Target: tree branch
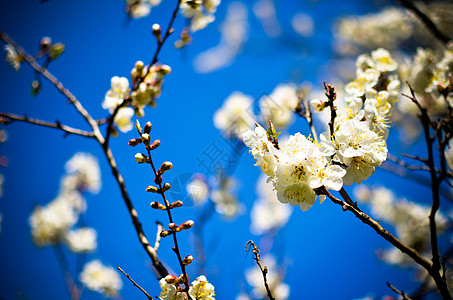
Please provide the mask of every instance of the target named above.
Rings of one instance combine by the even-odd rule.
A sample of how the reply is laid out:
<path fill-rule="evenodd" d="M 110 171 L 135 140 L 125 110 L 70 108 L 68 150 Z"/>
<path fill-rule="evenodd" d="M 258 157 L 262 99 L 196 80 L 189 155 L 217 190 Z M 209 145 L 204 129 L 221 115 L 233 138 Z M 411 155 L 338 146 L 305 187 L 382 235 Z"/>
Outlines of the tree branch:
<path fill-rule="evenodd" d="M 153 300 L 152 296 L 149 295 L 146 291 L 147 290 L 145 290 L 133 280 L 130 275 L 126 274 L 118 265 L 117 269 L 125 275 L 133 284 L 135 286 L 146 295 L 149 300 Z"/>
<path fill-rule="evenodd" d="M 20 121 L 32 124 L 46 127 L 51 128 L 59 129 L 63 131 L 68 135 L 72 134 L 92 138 L 94 138 L 94 133 L 85 131 L 64 125 L 58 121 L 54 123 L 40 120 L 27 117 L 28 116 L 22 116 L 6 113 L 0 112 L 0 123 L 4 123 L 9 124 L 15 121 Z"/>
<path fill-rule="evenodd" d="M 436 38 L 444 44 L 447 44 L 450 40 L 450 38 L 439 30 L 432 20 L 416 7 L 416 5 L 410 0 L 398 0 L 400 3 L 415 14 L 427 28 Z"/>
<path fill-rule="evenodd" d="M 262 266 L 260 259 L 260 252 L 259 250 L 252 240 L 249 240 L 245 246 L 245 250 L 247 254 L 249 251 L 249 245 L 253 246 L 252 252 L 254 255 L 254 259 L 259 267 L 262 273 L 265 287 L 267 292 L 267 295 L 270 300 L 275 300 L 271 292 L 269 285 L 267 281 L 267 276 L 268 270 L 267 266 Z"/>

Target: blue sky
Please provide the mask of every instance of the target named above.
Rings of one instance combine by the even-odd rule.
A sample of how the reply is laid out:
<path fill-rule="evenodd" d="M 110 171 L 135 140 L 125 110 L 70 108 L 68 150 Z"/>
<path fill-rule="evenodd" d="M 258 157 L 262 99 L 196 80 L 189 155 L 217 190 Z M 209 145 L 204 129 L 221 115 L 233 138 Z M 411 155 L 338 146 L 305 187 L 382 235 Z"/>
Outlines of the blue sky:
<path fill-rule="evenodd" d="M 217 13 L 215 22 L 193 36 L 193 43 L 183 54 L 171 45 L 185 22 L 181 16 L 175 22 L 176 33 L 165 46 L 159 60 L 172 67 L 172 72 L 166 79 L 157 109 L 147 109 L 142 122 L 152 121 L 152 137 L 162 140 L 162 145 L 153 155 L 157 164 L 169 159 L 175 167 L 167 173 L 168 179 L 205 171 L 196 160 L 213 143 L 228 152 L 230 147 L 213 125 L 212 116 L 231 92 L 237 90 L 256 98 L 265 93 L 270 93 L 278 83 L 309 81 L 319 86 L 330 76 L 323 65 L 331 59 L 331 29 L 333 19 L 346 14 L 361 14 L 375 9 L 360 1 L 319 1 L 278 2 L 277 7 L 284 34 L 282 38 L 268 38 L 251 11 L 252 1 L 244 1 L 249 10 L 249 39 L 231 66 L 208 74 L 197 74 L 191 63 L 197 54 L 218 44 L 220 37 L 218 29 L 230 1 L 222 1 Z M 60 131 L 17 123 L 6 128 L 9 138 L 0 148 L 1 154 L 8 156 L 9 164 L 0 170 L 5 178 L 0 206 L 3 217 L 0 239 L 0 299 L 19 299 L 19 289 L 30 299 L 64 299 L 67 295 L 63 278 L 51 248 L 36 248 L 31 239 L 28 219 L 34 205 L 47 203 L 56 197 L 65 162 L 75 153 L 83 150 L 99 157 L 103 182 L 102 191 L 96 195 L 87 195 L 88 209 L 83 220 L 98 231 L 98 250 L 86 259 L 100 258 L 106 264 L 120 266 L 154 296 L 161 291 L 149 267 L 146 255 L 138 241 L 114 180 L 99 146 L 90 140 L 74 136 L 64 137 Z M 95 118 L 107 117 L 107 112 L 100 107 L 105 94 L 110 87 L 110 78 L 115 75 L 127 77 L 136 60 L 150 62 L 156 44 L 150 32 L 153 23 L 167 24 L 175 2 L 167 0 L 152 11 L 149 17 L 127 23 L 123 1 L 82 1 L 52 0 L 40 5 L 38 0 L 1 2 L 0 28 L 31 53 L 37 52 L 40 37 L 47 36 L 66 45 L 66 52 L 50 66 L 50 70 L 82 103 Z M 376 258 L 375 250 L 387 246 L 386 242 L 359 221 L 327 200 L 323 205 L 316 203 L 306 214 L 296 207 L 288 226 L 275 237 L 273 252 L 286 264 L 287 276 L 285 282 L 291 286 L 290 299 L 353 299 L 370 295 L 382 296 L 391 293 L 384 283 L 388 280 L 404 290 L 414 287 L 413 272 L 385 265 Z M 249 212 L 255 197 L 255 183 L 260 173 L 251 156 L 245 153 L 234 174 L 239 182 L 238 196 L 247 211 L 233 221 L 226 221 L 216 213 L 208 222 L 204 238 L 209 247 L 207 277 L 216 286 L 216 299 L 232 299 L 241 291 L 249 289 L 243 275 L 244 269 L 256 266 L 250 255 L 245 256 L 244 245 L 249 239 L 260 240 L 249 232 Z M 52 85 L 45 82 L 41 93 L 36 97 L 30 97 L 31 69 L 24 64 L 17 74 L 4 61 L 0 66 L 2 85 L 1 111 L 52 121 L 57 119 L 65 124 L 88 129 L 84 121 Z M 136 150 L 127 146 L 127 141 L 137 136 L 133 130 L 112 140 L 111 146 L 148 237 L 154 237 L 156 219 L 166 223 L 166 215 L 150 209 L 149 203 L 156 199 L 144 190 L 152 181 L 150 169 L 133 161 Z M 391 174 L 378 170 L 369 183 L 384 184 L 398 194 L 412 197 L 428 197 L 429 189 L 415 186 Z M 292 32 L 288 20 L 296 11 L 310 14 L 314 20 L 315 35 L 304 39 Z M 169 240 L 163 240 L 158 254 L 175 270 L 179 268 Z M 121 294 L 123 299 L 138 299 L 143 296 L 122 276 L 124 285 Z M 175 211 L 175 219 L 181 222 L 197 216 L 192 207 L 185 207 Z M 190 233 L 179 234 L 184 255 L 194 252 Z M 288 131 L 309 134 L 304 120 L 297 120 Z M 97 294 L 85 291 L 82 299 L 101 299 Z M 389 145 L 397 152 L 403 151 L 397 142 L 390 140 Z M 196 278 L 195 266 L 189 269 L 190 278 Z M 75 258 L 67 251 L 71 266 L 76 264 Z"/>

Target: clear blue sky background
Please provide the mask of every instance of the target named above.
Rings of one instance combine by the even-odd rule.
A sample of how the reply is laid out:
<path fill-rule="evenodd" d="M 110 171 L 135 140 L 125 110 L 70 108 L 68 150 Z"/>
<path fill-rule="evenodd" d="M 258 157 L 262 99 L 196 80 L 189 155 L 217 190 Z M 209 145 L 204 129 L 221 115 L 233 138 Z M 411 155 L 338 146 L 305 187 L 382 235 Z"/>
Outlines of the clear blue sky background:
<path fill-rule="evenodd" d="M 155 162 L 172 161 L 175 167 L 168 174 L 169 179 L 188 173 L 204 172 L 195 159 L 213 142 L 226 151 L 230 150 L 212 121 L 212 115 L 232 91 L 238 90 L 254 97 L 271 92 L 278 83 L 310 81 L 319 86 L 329 77 L 323 66 L 331 57 L 331 22 L 340 15 L 365 13 L 374 10 L 374 4 L 363 1 L 321 1 L 281 1 L 277 3 L 278 16 L 284 30 L 283 38 L 271 39 L 265 35 L 260 24 L 251 12 L 252 1 L 244 1 L 249 9 L 249 39 L 233 65 L 210 74 L 194 73 L 192 61 L 196 54 L 216 45 L 220 38 L 218 27 L 225 15 L 228 1 L 223 1 L 216 15 L 217 20 L 206 29 L 193 35 L 194 41 L 184 56 L 172 47 L 173 37 L 160 55 L 160 60 L 174 69 L 166 79 L 163 92 L 156 109 L 147 109 L 143 123 L 149 120 L 153 123 L 152 137 L 161 139 L 162 145 L 154 154 Z M 4 194 L 0 201 L 3 218 L 0 240 L 0 299 L 19 299 L 19 290 L 30 299 L 64 299 L 68 297 L 63 278 L 51 247 L 37 248 L 31 240 L 28 218 L 35 204 L 47 204 L 56 196 L 66 160 L 79 151 L 89 152 L 99 157 L 103 183 L 101 193 L 87 196 L 88 208 L 83 220 L 98 231 L 98 250 L 86 259 L 100 258 L 105 264 L 122 267 L 153 296 L 161 291 L 149 266 L 147 257 L 138 241 L 118 189 L 99 146 L 90 140 L 74 136 L 64 138 L 60 131 L 16 123 L 6 128 L 10 139 L 0 147 L 1 154 L 8 157 L 9 165 L 0 171 L 5 177 Z M 66 51 L 49 69 L 72 91 L 96 119 L 108 116 L 101 106 L 105 93 L 110 87 L 110 78 L 115 75 L 127 77 L 136 60 L 149 62 L 155 49 L 154 39 L 150 33 L 152 24 L 156 22 L 166 26 L 175 2 L 167 0 L 152 11 L 149 17 L 126 23 L 123 1 L 54 0 L 41 4 L 36 0 L 2 1 L 0 5 L 0 27 L 29 52 L 36 53 L 40 37 L 47 36 L 66 45 Z M 327 201 L 320 206 L 318 202 L 305 214 L 297 206 L 288 225 L 276 238 L 273 252 L 287 262 L 287 282 L 291 287 L 290 299 L 353 299 L 370 295 L 380 297 L 391 293 L 384 283 L 388 280 L 404 290 L 415 288 L 412 272 L 383 264 L 376 258 L 375 249 L 387 246 L 386 242 L 350 214 Z M 230 222 L 215 214 L 205 231 L 207 245 L 214 245 L 208 252 L 208 278 L 215 286 L 217 299 L 233 299 L 240 291 L 249 289 L 243 275 L 244 269 L 256 266 L 250 255 L 245 257 L 244 246 L 249 239 L 260 240 L 249 232 L 249 212 L 255 197 L 255 183 L 260 172 L 250 155 L 244 154 L 234 175 L 240 182 L 239 197 L 247 212 Z M 39 97 L 30 97 L 31 69 L 25 64 L 17 74 L 4 61 L 0 66 L 1 92 L 0 110 L 50 121 L 57 119 L 65 124 L 87 129 L 88 127 L 56 89 L 45 82 Z M 155 199 L 143 190 L 152 180 L 150 169 L 134 162 L 135 150 L 127 146 L 127 141 L 136 134 L 132 131 L 111 141 L 112 148 L 146 232 L 151 239 L 155 236 L 155 220 L 166 222 L 166 215 L 152 210 L 148 204 Z M 429 190 L 414 186 L 382 171 L 377 171 L 369 183 L 380 183 L 394 189 L 397 194 L 412 197 L 429 197 Z M 315 21 L 315 35 L 310 38 L 302 38 L 292 32 L 289 20 L 297 12 L 309 13 Z M 179 269 L 169 240 L 163 240 L 159 255 L 175 270 Z M 121 294 L 123 299 L 143 299 L 143 295 L 122 276 L 124 285 Z M 180 222 L 196 217 L 191 206 L 175 211 L 175 219 Z M 188 232 L 180 234 L 183 255 L 195 252 Z M 308 134 L 304 120 L 297 120 L 289 131 Z M 83 299 L 101 299 L 96 293 L 84 291 Z M 184 24 L 184 19 L 178 16 L 175 27 L 177 35 Z M 191 279 L 197 276 L 194 266 L 188 268 Z M 397 143 L 389 141 L 396 153 L 402 150 Z M 74 257 L 67 251 L 72 268 L 76 263 Z M 375 1 L 380 6 L 388 2 Z"/>

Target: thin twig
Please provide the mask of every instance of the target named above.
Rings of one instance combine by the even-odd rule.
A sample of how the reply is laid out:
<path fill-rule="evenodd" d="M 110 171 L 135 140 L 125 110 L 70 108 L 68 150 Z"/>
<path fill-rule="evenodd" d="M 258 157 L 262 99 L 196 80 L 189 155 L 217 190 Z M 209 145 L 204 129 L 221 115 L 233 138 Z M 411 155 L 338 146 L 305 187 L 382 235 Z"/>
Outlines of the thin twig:
<path fill-rule="evenodd" d="M 404 292 L 399 290 L 391 284 L 388 282 L 386 282 L 387 286 L 402 297 L 403 300 L 412 300 L 411 298 L 407 296 Z"/>
<path fill-rule="evenodd" d="M 67 135 L 72 134 L 87 137 L 94 138 L 94 133 L 85 131 L 65 125 L 58 121 L 54 123 L 36 119 L 30 118 L 27 116 L 22 116 L 6 113 L 0 112 L 0 123 L 4 123 L 8 124 L 16 121 L 20 121 L 33 124 L 51 128 L 59 129 L 65 132 Z"/>
<path fill-rule="evenodd" d="M 392 162 L 400 166 L 409 170 L 413 170 L 415 171 L 419 170 L 426 171 L 430 171 L 429 167 L 425 166 L 420 166 L 412 165 L 408 163 L 394 155 L 390 153 L 387 154 L 387 159 Z M 453 174 L 447 171 L 446 176 L 449 178 L 453 179 Z M 416 159 L 416 156 L 412 156 L 407 154 L 402 154 L 402 155 L 407 157 Z M 436 169 L 435 168 L 436 173 L 442 173 L 442 170 Z M 417 157 L 417 160 L 421 160 L 419 159 Z M 422 159 L 425 161 L 427 160 Z"/>
<path fill-rule="evenodd" d="M 60 81 L 45 68 L 38 64 L 34 58 L 30 55 L 22 48 L 13 41 L 7 34 L 0 30 L 0 38 L 4 41 L 10 45 L 15 48 L 16 52 L 24 58 L 31 66 L 34 70 L 40 73 L 54 85 L 69 101 L 76 109 L 79 113 L 89 124 L 92 128 L 93 132 L 97 139 L 101 139 L 103 144 L 104 139 L 99 130 L 97 123 L 86 110 L 74 95 L 70 91 L 66 89 Z"/>
<path fill-rule="evenodd" d="M 433 35 L 444 44 L 447 44 L 450 40 L 450 38 L 445 34 L 441 32 L 430 18 L 416 7 L 416 5 L 410 0 L 398 0 L 398 1 L 417 16 Z"/>
<path fill-rule="evenodd" d="M 249 251 L 249 245 L 253 246 L 252 252 L 254 255 L 253 259 L 255 260 L 261 271 L 263 276 L 264 283 L 267 293 L 268 298 L 271 300 L 275 300 L 271 292 L 269 285 L 267 281 L 267 276 L 268 270 L 267 266 L 262 267 L 264 266 L 261 264 L 260 257 L 260 252 L 259 250 L 252 240 L 249 240 L 245 245 L 245 250 L 247 254 Z"/>
<path fill-rule="evenodd" d="M 296 92 L 296 93 L 299 100 L 298 104 L 295 109 L 295 113 L 299 116 L 304 118 L 307 122 L 310 128 L 311 134 L 316 142 L 318 142 L 318 138 L 317 133 L 314 126 L 313 119 L 313 114 L 311 110 L 311 108 L 308 102 L 306 97 L 300 92 Z"/>
<path fill-rule="evenodd" d="M 78 300 L 80 297 L 79 292 L 70 271 L 69 265 L 66 257 L 64 254 L 62 247 L 60 243 L 56 243 L 53 247 L 57 260 L 59 264 L 64 277 L 70 297 L 71 300 Z"/>
<path fill-rule="evenodd" d="M 117 269 L 125 275 L 133 284 L 135 286 L 146 295 L 149 300 L 153 300 L 152 296 L 151 296 L 147 293 L 145 289 L 144 289 L 133 280 L 130 275 L 126 274 L 121 268 L 121 267 L 118 266 Z"/>

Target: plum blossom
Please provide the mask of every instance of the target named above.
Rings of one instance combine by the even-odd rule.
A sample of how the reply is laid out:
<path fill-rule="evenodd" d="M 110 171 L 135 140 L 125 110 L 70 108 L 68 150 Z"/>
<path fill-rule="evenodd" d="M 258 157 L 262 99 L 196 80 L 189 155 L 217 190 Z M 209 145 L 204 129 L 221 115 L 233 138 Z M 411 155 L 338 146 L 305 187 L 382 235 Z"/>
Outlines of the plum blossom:
<path fill-rule="evenodd" d="M 240 92 L 233 92 L 224 102 L 221 108 L 216 111 L 214 115 L 214 123 L 215 127 L 223 131 L 224 134 L 228 136 L 235 136 L 241 138 L 244 133 L 249 129 L 254 127 L 255 118 L 251 109 L 253 105 L 253 99 L 249 96 L 245 95 Z"/>
<path fill-rule="evenodd" d="M 86 227 L 68 231 L 65 236 L 66 242 L 68 246 L 73 252 L 78 253 L 92 252 L 92 251 L 96 250 L 97 246 L 96 237 L 97 239 L 97 234 L 95 230 L 91 228 Z"/>
<path fill-rule="evenodd" d="M 289 126 L 294 120 L 294 110 L 298 104 L 299 99 L 296 93 L 297 90 L 295 85 L 289 84 L 279 84 L 269 96 L 265 96 L 261 98 L 259 102 L 261 117 L 264 123 L 268 123 L 268 120 L 272 120 L 273 124 L 278 128 L 285 128 Z"/>
<path fill-rule="evenodd" d="M 84 286 L 93 291 L 100 293 L 105 297 L 109 297 L 113 298 L 118 295 L 119 291 L 122 287 L 122 282 L 117 271 L 112 267 L 103 265 L 99 260 L 93 260 L 85 265 L 82 271 L 79 276 L 80 280 Z"/>
<path fill-rule="evenodd" d="M 195 281 L 193 281 L 189 289 L 189 294 L 192 299 L 199 300 L 215 300 L 214 295 L 215 297 L 214 286 L 210 283 L 209 283 L 204 275 L 200 275 Z"/>

